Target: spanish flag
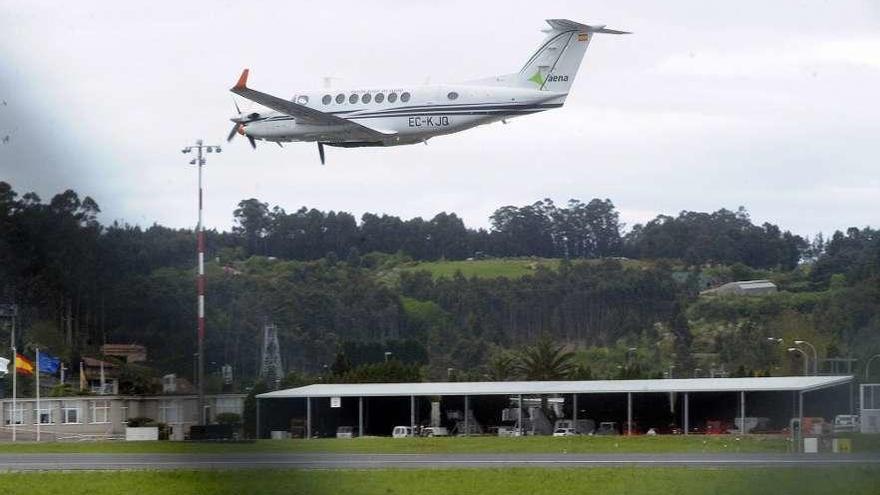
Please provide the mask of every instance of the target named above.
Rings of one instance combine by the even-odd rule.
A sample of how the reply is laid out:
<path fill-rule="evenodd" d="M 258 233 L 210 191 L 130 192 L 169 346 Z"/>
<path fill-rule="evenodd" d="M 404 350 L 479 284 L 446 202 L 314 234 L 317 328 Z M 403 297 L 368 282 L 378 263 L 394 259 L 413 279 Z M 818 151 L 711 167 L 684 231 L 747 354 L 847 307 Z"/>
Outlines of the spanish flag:
<path fill-rule="evenodd" d="M 16 352 L 16 362 L 15 366 L 18 373 L 26 375 L 34 375 L 35 367 L 33 362 L 21 354 Z"/>

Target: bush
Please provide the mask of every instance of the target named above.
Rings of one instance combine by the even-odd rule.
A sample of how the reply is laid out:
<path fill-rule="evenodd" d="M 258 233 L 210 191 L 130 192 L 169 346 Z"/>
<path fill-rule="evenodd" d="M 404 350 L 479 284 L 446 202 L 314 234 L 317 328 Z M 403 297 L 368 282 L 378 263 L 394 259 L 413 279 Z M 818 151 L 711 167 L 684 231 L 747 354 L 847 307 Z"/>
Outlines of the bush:
<path fill-rule="evenodd" d="M 148 417 L 135 417 L 127 420 L 127 426 L 132 428 L 137 427 L 152 427 L 159 426 L 157 422 L 153 419 Z"/>
<path fill-rule="evenodd" d="M 224 413 L 216 414 L 215 420 L 217 424 L 237 426 L 240 426 L 242 423 L 241 415 L 235 413 L 228 412 Z"/>

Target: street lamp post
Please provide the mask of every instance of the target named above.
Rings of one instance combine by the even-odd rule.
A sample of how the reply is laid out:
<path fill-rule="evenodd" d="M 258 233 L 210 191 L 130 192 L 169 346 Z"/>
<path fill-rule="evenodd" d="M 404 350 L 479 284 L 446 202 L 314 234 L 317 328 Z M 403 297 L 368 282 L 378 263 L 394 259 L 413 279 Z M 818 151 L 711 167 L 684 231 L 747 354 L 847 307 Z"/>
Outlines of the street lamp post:
<path fill-rule="evenodd" d="M 804 340 L 795 340 L 793 344 L 800 345 L 804 345 L 808 346 L 811 350 L 813 354 L 813 375 L 818 375 L 818 355 L 816 349 L 813 345 L 808 342 Z"/>
<path fill-rule="evenodd" d="M 804 358 L 804 374 L 805 376 L 809 375 L 809 358 L 808 354 L 801 349 L 796 347 L 789 347 L 787 352 L 798 352 L 802 354 Z"/>
<path fill-rule="evenodd" d="M 868 382 L 870 374 L 870 366 L 872 361 L 877 358 L 880 358 L 880 354 L 876 354 L 872 356 L 871 356 L 866 363 L 865 368 L 865 382 Z"/>
<path fill-rule="evenodd" d="M 206 145 L 199 138 L 194 146 L 188 146 L 182 149 L 182 153 L 187 154 L 194 150 L 198 153 L 196 158 L 192 159 L 189 163 L 198 167 L 198 209 L 197 240 L 197 260 L 198 264 L 197 287 L 197 343 L 198 365 L 197 381 L 198 385 L 198 407 L 200 424 L 207 424 L 207 418 L 205 412 L 204 381 L 204 344 L 205 322 L 205 279 L 204 268 L 205 240 L 203 214 L 202 168 L 206 162 L 203 153 L 222 152 L 220 145 Z"/>

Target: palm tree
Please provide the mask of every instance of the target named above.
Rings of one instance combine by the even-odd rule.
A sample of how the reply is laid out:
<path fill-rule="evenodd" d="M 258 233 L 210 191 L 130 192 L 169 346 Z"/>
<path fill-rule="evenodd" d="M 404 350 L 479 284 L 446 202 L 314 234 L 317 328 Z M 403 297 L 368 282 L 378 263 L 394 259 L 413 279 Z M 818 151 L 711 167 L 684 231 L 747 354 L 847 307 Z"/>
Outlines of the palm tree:
<path fill-rule="evenodd" d="M 512 379 L 516 375 L 517 369 L 515 356 L 507 352 L 501 352 L 492 357 L 488 363 L 486 377 L 492 381 L 507 381 Z"/>
<path fill-rule="evenodd" d="M 534 345 L 525 347 L 518 353 L 516 367 L 520 375 L 527 380 L 560 380 L 568 377 L 577 369 L 573 362 L 574 352 L 564 351 L 564 346 L 556 346 L 547 334 L 541 336 Z M 547 395 L 541 395 L 541 407 L 545 414 L 548 412 L 548 404 Z"/>
<path fill-rule="evenodd" d="M 574 352 L 565 351 L 564 346 L 556 346 L 547 334 L 541 336 L 534 345 L 523 348 L 517 355 L 516 369 L 525 380 L 560 380 L 568 377 L 577 368 L 573 362 Z"/>

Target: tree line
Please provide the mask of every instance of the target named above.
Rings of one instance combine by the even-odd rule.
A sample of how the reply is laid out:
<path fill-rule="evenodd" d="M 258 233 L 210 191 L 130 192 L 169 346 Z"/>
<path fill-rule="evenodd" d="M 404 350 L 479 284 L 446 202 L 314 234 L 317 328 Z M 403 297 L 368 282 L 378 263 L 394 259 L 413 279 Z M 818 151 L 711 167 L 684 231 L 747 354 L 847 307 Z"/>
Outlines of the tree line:
<path fill-rule="evenodd" d="M 291 214 L 253 199 L 242 201 L 234 213 L 236 227 L 230 232 L 208 232 L 208 363 L 230 363 L 246 377 L 257 373 L 260 328 L 269 319 L 280 328 L 285 363 L 292 369 L 314 372 L 332 364 L 338 349 L 346 349 L 356 367 L 377 361 L 389 348 L 399 359 L 428 368 L 439 377 L 449 368 L 464 369 L 491 360 L 498 348 L 516 348 L 546 334 L 558 341 L 584 346 L 614 346 L 625 340 L 658 340 L 672 334 L 683 367 L 691 343 L 692 299 L 698 290 L 694 276 L 680 277 L 681 269 L 659 261 L 633 268 L 615 257 L 684 260 L 684 270 L 700 271 L 687 265 L 736 264 L 785 273 L 801 256 L 813 258 L 812 269 L 790 286 L 814 290 L 841 287 L 827 312 L 853 328 L 842 343 L 870 334 L 877 324 L 871 298 L 877 294 L 880 235 L 873 229 L 850 229 L 809 245 L 802 239 L 771 224 L 753 225 L 744 210 L 707 213 L 683 212 L 675 217 L 661 217 L 625 232 L 611 200 L 571 201 L 560 207 L 547 200 L 520 207 L 506 206 L 493 213 L 490 230 L 468 229 L 455 213 L 442 213 L 428 220 L 366 214 L 358 222 L 352 214 L 302 208 Z M 194 232 L 155 225 L 145 228 L 124 224 L 101 225 L 97 201 L 68 189 L 45 202 L 34 193 L 17 194 L 9 184 L 0 182 L 0 302 L 17 302 L 24 337 L 72 361 L 106 342 L 138 342 L 148 346 L 155 367 L 185 374 L 192 370 L 194 320 Z M 426 272 L 402 272 L 393 280 L 387 274 L 402 257 L 423 260 L 469 258 L 478 253 L 490 256 L 535 256 L 563 258 L 558 269 L 540 269 L 521 279 L 448 277 L 436 279 Z M 715 313 L 737 318 L 736 311 L 706 307 L 695 317 L 712 320 Z M 1 333 L 0 342 L 8 342 L 8 332 Z"/>

